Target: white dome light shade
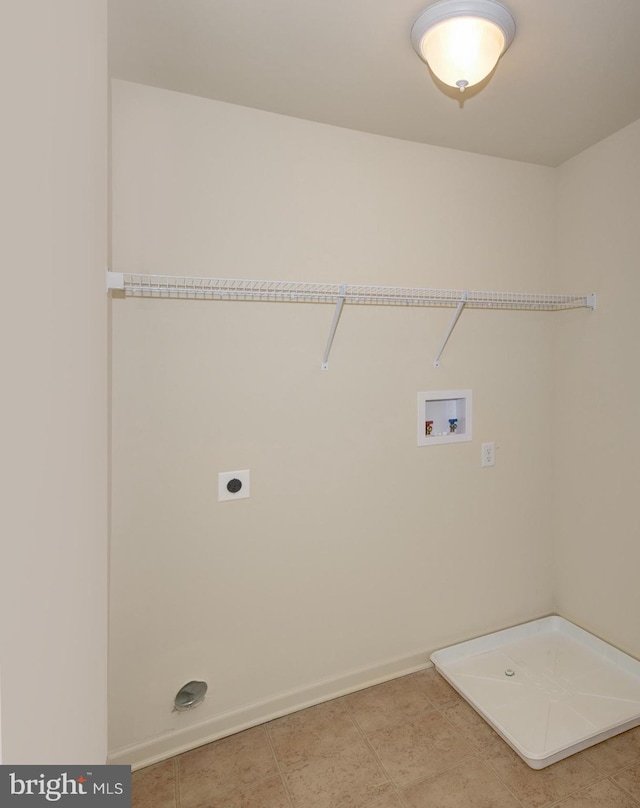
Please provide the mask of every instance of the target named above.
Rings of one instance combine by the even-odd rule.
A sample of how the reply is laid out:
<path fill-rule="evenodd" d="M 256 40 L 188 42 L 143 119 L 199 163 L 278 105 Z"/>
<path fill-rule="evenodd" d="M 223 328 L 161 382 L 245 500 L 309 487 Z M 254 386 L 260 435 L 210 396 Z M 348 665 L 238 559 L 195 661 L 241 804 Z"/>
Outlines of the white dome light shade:
<path fill-rule="evenodd" d="M 498 60 L 510 44 L 515 33 L 515 24 L 509 10 L 494 0 L 442 0 L 424 11 L 415 22 L 411 34 L 414 47 L 423 60 L 427 62 L 434 74 L 444 83 L 462 90 L 483 80 L 494 68 Z"/>
<path fill-rule="evenodd" d="M 447 85 L 464 88 L 478 83 L 492 71 L 503 51 L 505 39 L 502 30 L 494 24 L 486 20 L 469 17 L 456 17 L 438 24 L 429 30 L 424 37 L 421 44 L 421 50 L 423 57 L 437 77 Z"/>

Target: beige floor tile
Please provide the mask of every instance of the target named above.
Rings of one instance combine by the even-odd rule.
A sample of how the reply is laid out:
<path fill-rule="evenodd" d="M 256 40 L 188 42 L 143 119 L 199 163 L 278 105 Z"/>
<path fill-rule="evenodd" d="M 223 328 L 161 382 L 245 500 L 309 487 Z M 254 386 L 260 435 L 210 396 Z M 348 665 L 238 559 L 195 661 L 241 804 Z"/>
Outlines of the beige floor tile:
<path fill-rule="evenodd" d="M 521 802 L 525 808 L 546 808 L 575 791 L 587 785 L 601 776 L 582 753 L 572 756 L 541 770 L 533 770 L 506 744 L 490 744 L 478 754 L 482 757 Z"/>
<path fill-rule="evenodd" d="M 403 789 L 403 795 L 412 808 L 423 808 L 430 805 L 439 808 L 520 808 L 520 804 L 500 782 L 494 773 L 478 759 L 472 759 L 452 769 Z"/>
<path fill-rule="evenodd" d="M 206 808 L 291 808 L 291 804 L 281 777 L 279 776 L 253 786 L 234 791 L 222 797 L 216 798 L 206 803 Z"/>
<path fill-rule="evenodd" d="M 360 737 L 357 742 L 325 754 L 309 758 L 304 762 L 287 770 L 284 776 L 293 804 L 293 808 L 362 808 L 367 808 L 378 799 L 393 794 L 395 790 L 368 747 Z"/>
<path fill-rule="evenodd" d="M 473 755 L 473 751 L 463 739 L 438 712 L 426 713 L 420 720 L 408 722 L 373 734 L 368 739 L 381 761 L 385 769 L 397 785 L 402 786 L 420 778 L 433 775 L 452 767 Z"/>
<path fill-rule="evenodd" d="M 633 797 L 640 802 L 640 763 L 633 766 L 618 773 L 612 776 L 611 779 L 618 784 Z"/>
<path fill-rule="evenodd" d="M 627 767 L 633 763 L 640 760 L 640 727 L 628 731 L 592 747 L 585 752 L 591 762 L 603 773 L 610 774 Z"/>
<path fill-rule="evenodd" d="M 411 677 L 423 693 L 436 708 L 440 708 L 464 701 L 460 695 L 448 684 L 444 678 L 437 673 L 436 669 L 432 667 L 414 674 Z"/>
<path fill-rule="evenodd" d="M 540 771 L 530 769 L 434 669 L 429 669 L 308 709 L 215 742 L 133 773 L 133 808 L 408 808 L 539 808 L 640 808 L 640 727 Z"/>
<path fill-rule="evenodd" d="M 345 697 L 344 701 L 362 731 L 366 734 L 389 728 L 408 720 L 413 720 L 428 712 L 432 712 L 435 708 L 418 687 L 412 675 L 384 683 Z"/>
<path fill-rule="evenodd" d="M 488 744 L 497 742 L 501 744 L 504 742 L 484 719 L 465 701 L 459 701 L 445 707 L 441 708 L 440 712 L 454 727 L 475 750 L 486 748 Z"/>
<path fill-rule="evenodd" d="M 320 756 L 351 745 L 361 739 L 360 733 L 342 700 L 333 701 L 309 708 L 271 722 L 266 727 L 278 762 L 283 769 L 302 763 L 313 757 Z"/>
<path fill-rule="evenodd" d="M 405 808 L 405 804 L 397 794 L 389 794 L 381 800 L 375 802 L 367 805 L 366 808 Z"/>
<path fill-rule="evenodd" d="M 574 794 L 557 804 L 554 808 L 638 808 L 638 804 L 609 780 L 603 780 L 579 792 Z"/>
<path fill-rule="evenodd" d="M 135 772 L 132 776 L 132 808 L 175 808 L 176 801 L 175 760 L 173 758 Z"/>
<path fill-rule="evenodd" d="M 179 791 L 181 808 L 210 808 L 213 802 L 232 792 L 251 786 L 278 774 L 277 769 L 265 731 L 262 727 L 257 727 L 220 740 L 178 756 Z"/>
<path fill-rule="evenodd" d="M 508 753 L 513 751 L 509 746 L 497 733 L 492 730 L 490 734 L 482 733 L 482 739 L 479 734 L 474 736 L 473 747 L 481 759 L 489 760 L 495 757 L 500 757 L 504 752 L 506 747 Z"/>

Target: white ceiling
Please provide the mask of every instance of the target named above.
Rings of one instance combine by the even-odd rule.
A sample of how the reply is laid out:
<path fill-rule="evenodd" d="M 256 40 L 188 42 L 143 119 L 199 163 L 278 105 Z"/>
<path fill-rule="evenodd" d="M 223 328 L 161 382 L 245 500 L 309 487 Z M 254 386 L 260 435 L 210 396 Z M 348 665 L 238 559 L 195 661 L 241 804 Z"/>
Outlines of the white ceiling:
<path fill-rule="evenodd" d="M 408 33 L 414 20 L 430 2 L 415 0 L 126 0 L 109 0 L 110 71 L 113 77 L 358 130 L 484 154 L 555 166 L 640 117 L 640 0 L 505 0 L 517 22 L 516 38 L 490 78 L 463 94 L 439 85 L 412 49 Z"/>

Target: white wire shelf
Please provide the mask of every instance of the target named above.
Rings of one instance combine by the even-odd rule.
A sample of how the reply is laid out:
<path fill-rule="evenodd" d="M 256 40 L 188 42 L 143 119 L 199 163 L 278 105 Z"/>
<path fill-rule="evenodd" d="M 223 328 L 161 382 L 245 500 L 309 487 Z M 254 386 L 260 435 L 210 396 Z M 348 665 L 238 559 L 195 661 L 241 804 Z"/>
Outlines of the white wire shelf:
<path fill-rule="evenodd" d="M 127 296 L 149 298 L 320 303 L 335 303 L 335 311 L 321 367 L 327 371 L 329 356 L 337 328 L 345 303 L 396 306 L 454 307 L 455 312 L 434 363 L 439 368 L 442 354 L 464 308 L 505 309 L 553 311 L 581 308 L 596 309 L 596 295 L 552 295 L 529 293 L 440 289 L 261 280 L 211 278 L 107 272 L 107 290 L 121 290 Z"/>
<path fill-rule="evenodd" d="M 402 306 L 424 306 L 457 307 L 462 301 L 467 308 L 512 309 L 553 311 L 580 308 L 595 308 L 595 295 L 556 295 L 529 293 L 379 286 L 263 280 L 234 279 L 119 273 L 108 272 L 108 289 L 123 290 L 126 296 L 157 298 L 264 301 L 285 302 L 338 303 Z"/>

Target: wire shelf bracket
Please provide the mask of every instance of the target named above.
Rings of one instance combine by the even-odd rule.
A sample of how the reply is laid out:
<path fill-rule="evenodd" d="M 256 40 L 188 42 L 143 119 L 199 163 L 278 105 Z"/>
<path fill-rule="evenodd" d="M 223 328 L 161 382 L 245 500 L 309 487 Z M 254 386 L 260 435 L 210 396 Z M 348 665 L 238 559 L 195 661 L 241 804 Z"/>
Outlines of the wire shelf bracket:
<path fill-rule="evenodd" d="M 321 370 L 326 371 L 328 370 L 328 360 L 335 335 L 345 301 L 346 291 L 346 284 L 343 284 L 341 288 L 342 293 L 337 302 L 330 331 L 321 366 Z"/>
<path fill-rule="evenodd" d="M 466 291 L 462 293 L 462 298 L 459 303 L 452 319 L 448 330 L 441 345 L 440 349 L 434 361 L 434 367 L 440 367 L 440 360 L 448 341 L 456 325 L 464 307 L 468 299 L 468 292 Z"/>
<path fill-rule="evenodd" d="M 121 291 L 125 296 L 153 298 L 248 301 L 334 303 L 335 310 L 321 366 L 321 370 L 327 370 L 329 357 L 344 304 L 443 307 L 455 308 L 455 312 L 434 363 L 439 368 L 443 352 L 464 308 L 509 309 L 537 311 L 556 311 L 580 308 L 596 309 L 596 295 L 566 295 L 486 291 L 466 291 L 443 289 L 375 286 L 285 281 L 209 278 L 185 276 L 152 275 L 106 271 L 106 291 Z"/>

